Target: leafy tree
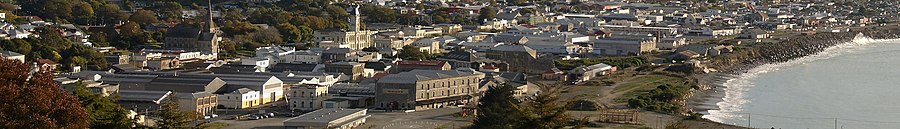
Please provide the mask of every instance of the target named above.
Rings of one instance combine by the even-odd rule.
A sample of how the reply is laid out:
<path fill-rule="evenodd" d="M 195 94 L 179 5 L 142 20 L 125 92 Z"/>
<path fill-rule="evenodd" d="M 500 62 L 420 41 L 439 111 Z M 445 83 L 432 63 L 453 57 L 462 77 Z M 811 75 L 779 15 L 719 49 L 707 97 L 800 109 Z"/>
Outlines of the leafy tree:
<path fill-rule="evenodd" d="M 16 61 L 5 59 L 0 59 L 0 83 L 0 92 L 4 93 L 0 95 L 0 128 L 19 129 L 40 129 L 75 128 L 82 129 L 88 127 L 88 115 L 76 99 L 75 97 L 62 90 L 55 81 L 51 80 L 55 77 L 51 72 L 43 70 L 31 73 L 32 69 L 27 64 Z"/>
<path fill-rule="evenodd" d="M 97 16 L 97 21 L 101 23 L 101 24 L 110 25 L 115 25 L 121 23 L 122 21 L 126 19 L 127 15 L 123 12 L 122 12 L 118 6 L 111 4 L 106 4 L 96 10 Z"/>
<path fill-rule="evenodd" d="M 115 98 L 109 97 L 104 97 L 96 93 L 92 93 L 82 82 L 77 82 L 75 89 L 73 93 L 78 99 L 88 114 L 89 118 L 89 124 L 90 128 L 95 128 L 99 129 L 104 128 L 115 128 L 120 129 L 131 128 L 132 125 L 134 125 L 134 121 L 127 116 L 128 111 L 119 105 L 115 103 Z"/>
<path fill-rule="evenodd" d="M 93 8 L 91 4 L 85 3 L 80 3 L 82 4 L 77 4 L 73 10 L 73 13 L 79 15 L 74 16 L 74 22 L 80 24 L 88 24 L 92 23 L 95 19 L 94 9 Z"/>
<path fill-rule="evenodd" d="M 157 17 L 154 13 L 153 11 L 147 10 L 139 10 L 137 11 L 136 11 L 130 16 L 128 20 L 134 22 L 136 22 L 142 25 L 146 25 L 156 23 L 160 22 L 159 21 Z"/>
<path fill-rule="evenodd" d="M 279 45 L 284 44 L 284 42 L 282 36 L 277 29 L 273 28 L 269 28 L 267 29 L 263 29 L 255 31 L 257 32 L 251 33 L 251 36 L 255 39 L 257 43 L 264 44 L 274 44 Z"/>
<path fill-rule="evenodd" d="M 183 112 L 179 110 L 178 100 L 173 96 L 177 96 L 173 92 L 170 96 L 166 98 L 164 103 L 161 105 L 161 109 L 155 114 L 161 119 L 157 121 L 157 128 L 164 129 L 181 129 L 192 128 L 191 123 L 198 118 L 195 112 Z"/>
<path fill-rule="evenodd" d="M 428 55 L 417 48 L 413 46 L 409 45 L 405 46 L 404 46 L 397 56 L 401 59 L 410 60 L 423 60 L 428 58 Z"/>
<path fill-rule="evenodd" d="M 289 42 L 298 42 L 302 41 L 302 36 L 303 34 L 300 29 L 293 25 L 286 23 L 280 23 L 282 24 L 278 24 L 276 27 L 285 40 Z"/>
<path fill-rule="evenodd" d="M 516 99 L 513 97 L 515 88 L 512 85 L 502 85 L 489 87 L 480 101 L 477 107 L 478 113 L 472 127 L 475 129 L 516 129 L 521 128 L 520 123 L 524 122 L 525 118 L 520 107 Z"/>
<path fill-rule="evenodd" d="M 162 15 L 162 19 L 171 20 L 176 20 L 181 18 L 182 14 L 182 12 L 184 9 L 182 5 L 176 2 L 165 2 L 167 3 L 157 4 L 159 6 L 155 7 L 154 7 L 156 11 L 157 12 Z"/>
<path fill-rule="evenodd" d="M 367 16 L 366 21 L 366 22 L 375 23 L 396 23 L 396 21 L 398 17 L 397 11 L 385 6 L 369 5 L 364 5 L 366 6 L 361 6 L 360 9 L 361 14 Z"/>
<path fill-rule="evenodd" d="M 232 20 L 228 20 L 230 21 L 226 21 L 224 25 L 221 29 L 226 35 L 227 36 L 231 37 L 237 35 L 243 35 L 256 31 L 257 27 L 252 24 L 248 22 L 242 21 Z"/>
<path fill-rule="evenodd" d="M 478 22 L 482 23 L 486 20 L 490 20 L 495 19 L 497 14 L 497 10 L 491 7 L 483 7 L 482 9 L 481 7 L 478 17 Z"/>

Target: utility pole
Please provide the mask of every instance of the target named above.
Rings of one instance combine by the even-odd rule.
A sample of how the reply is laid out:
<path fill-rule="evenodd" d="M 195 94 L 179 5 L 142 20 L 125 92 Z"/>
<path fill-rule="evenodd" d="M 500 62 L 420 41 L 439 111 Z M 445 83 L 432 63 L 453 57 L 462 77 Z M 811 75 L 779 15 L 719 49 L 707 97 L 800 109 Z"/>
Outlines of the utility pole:
<path fill-rule="evenodd" d="M 751 125 L 751 119 L 752 121 L 751 116 L 753 114 L 749 114 L 748 112 L 748 126 L 746 127 L 752 128 Z"/>
<path fill-rule="evenodd" d="M 837 129 L 837 118 L 834 118 L 834 129 Z"/>

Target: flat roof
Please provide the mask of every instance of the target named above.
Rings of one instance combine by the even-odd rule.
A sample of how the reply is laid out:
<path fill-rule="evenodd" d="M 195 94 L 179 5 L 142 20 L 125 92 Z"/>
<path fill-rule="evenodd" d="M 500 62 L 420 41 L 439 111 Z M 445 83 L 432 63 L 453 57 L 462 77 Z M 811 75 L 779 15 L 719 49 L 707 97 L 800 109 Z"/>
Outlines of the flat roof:
<path fill-rule="evenodd" d="M 333 108 L 324 108 L 307 113 L 293 118 L 288 119 L 283 122 L 288 123 L 316 123 L 318 124 L 335 122 L 335 120 L 345 117 L 358 112 L 364 112 L 368 109 L 355 109 Z"/>

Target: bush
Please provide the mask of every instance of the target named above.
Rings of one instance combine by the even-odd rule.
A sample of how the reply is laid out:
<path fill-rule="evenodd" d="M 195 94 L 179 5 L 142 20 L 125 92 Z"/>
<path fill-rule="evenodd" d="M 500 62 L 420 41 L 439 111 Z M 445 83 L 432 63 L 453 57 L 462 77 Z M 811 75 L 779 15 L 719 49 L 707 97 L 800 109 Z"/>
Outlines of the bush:
<path fill-rule="evenodd" d="M 644 110 L 661 112 L 666 113 L 674 113 L 680 109 L 680 107 L 676 105 L 671 103 L 673 101 L 679 98 L 681 98 L 689 92 L 689 88 L 685 86 L 665 84 L 659 86 L 655 89 L 649 91 L 634 98 L 629 99 L 628 102 L 629 107 L 642 109 Z"/>

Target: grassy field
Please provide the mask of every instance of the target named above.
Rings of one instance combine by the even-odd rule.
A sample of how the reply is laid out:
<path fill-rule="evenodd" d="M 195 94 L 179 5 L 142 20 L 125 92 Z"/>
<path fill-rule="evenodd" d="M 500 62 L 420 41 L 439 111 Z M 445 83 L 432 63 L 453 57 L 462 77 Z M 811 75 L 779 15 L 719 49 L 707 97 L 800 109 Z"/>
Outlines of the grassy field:
<path fill-rule="evenodd" d="M 665 84 L 680 84 L 684 82 L 684 78 L 675 77 L 662 75 L 642 75 L 644 76 L 639 76 L 622 83 L 615 87 L 611 92 L 611 94 L 622 94 L 615 98 L 615 102 L 624 102 L 629 99 L 634 97 L 637 95 L 645 93 L 649 90 L 653 89 L 660 85 Z"/>

